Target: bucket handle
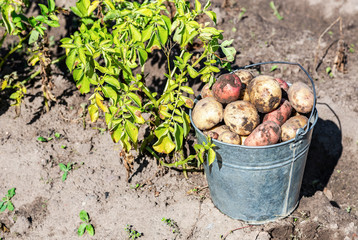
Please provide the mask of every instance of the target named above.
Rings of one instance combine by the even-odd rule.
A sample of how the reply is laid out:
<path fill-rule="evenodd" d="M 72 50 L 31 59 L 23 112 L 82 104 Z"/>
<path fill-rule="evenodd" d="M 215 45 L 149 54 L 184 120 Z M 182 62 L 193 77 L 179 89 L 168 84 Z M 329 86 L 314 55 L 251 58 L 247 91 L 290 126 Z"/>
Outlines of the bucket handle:
<path fill-rule="evenodd" d="M 312 78 L 306 70 L 298 63 L 289 62 L 281 61 L 271 61 L 267 62 L 264 62 L 247 65 L 239 68 L 233 71 L 234 72 L 235 72 L 241 69 L 245 69 L 261 65 L 270 64 L 282 64 L 295 65 L 300 67 L 301 69 L 307 76 L 310 80 L 312 86 L 314 97 L 313 107 L 307 124 L 306 130 L 302 129 L 303 128 L 298 129 L 297 134 L 296 132 L 295 142 L 297 142 L 299 138 L 299 137 L 304 135 L 309 131 L 310 127 L 311 120 L 316 111 L 316 95 L 315 86 L 314 82 Z"/>

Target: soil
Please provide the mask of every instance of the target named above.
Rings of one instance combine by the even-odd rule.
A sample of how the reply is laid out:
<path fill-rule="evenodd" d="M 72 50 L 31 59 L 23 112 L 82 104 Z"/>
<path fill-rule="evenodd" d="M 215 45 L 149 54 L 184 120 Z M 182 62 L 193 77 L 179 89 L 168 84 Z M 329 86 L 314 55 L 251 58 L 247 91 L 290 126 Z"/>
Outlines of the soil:
<path fill-rule="evenodd" d="M 91 125 L 88 116 L 84 115 L 82 107 L 88 97 L 80 94 L 63 64 L 53 67 L 54 94 L 58 102 L 52 103 L 49 113 L 44 111 L 40 80 L 32 83 L 22 105 L 20 117 L 15 118 L 15 110 L 10 105 L 9 92 L 0 92 L 0 163 L 2 167 L 0 177 L 0 196 L 4 196 L 10 188 L 16 187 L 16 194 L 12 200 L 16 211 L 0 213 L 0 239 L 88 239 L 89 235 L 78 237 L 77 230 L 81 223 L 79 212 L 84 209 L 88 212 L 96 234 L 90 239 L 128 239 L 129 235 L 125 229 L 128 224 L 135 230 L 143 234 L 139 239 L 220 239 L 222 235 L 226 239 L 254 240 L 283 239 L 358 239 L 358 185 L 357 166 L 358 142 L 356 122 L 358 118 L 358 88 L 357 83 L 358 63 L 358 4 L 357 0 L 274 1 L 284 20 L 278 20 L 266 0 L 244 1 L 224 1 L 214 0 L 211 9 L 217 13 L 218 28 L 224 30 L 224 39 L 234 39 L 233 45 L 238 51 L 233 67 L 237 68 L 252 63 L 271 61 L 287 61 L 300 63 L 313 77 L 317 94 L 317 106 L 319 117 L 313 133 L 303 180 L 299 206 L 289 217 L 268 224 L 252 226 L 224 215 L 212 203 L 203 171 L 190 172 L 187 180 L 180 170 L 160 167 L 155 160 L 147 156 L 138 156 L 128 183 L 126 169 L 119 159 L 120 146 L 113 143 L 108 133 L 101 130 L 106 127 L 103 121 Z M 319 41 L 320 35 L 340 16 L 342 17 L 344 40 L 346 47 L 347 61 L 345 66 L 346 72 L 335 72 L 331 78 L 326 72 L 326 67 L 333 67 L 340 35 L 339 24 L 335 24 Z M 291 82 L 307 79 L 297 67 L 278 64 L 277 70 L 270 72 L 272 65 L 264 65 L 259 70 Z M 153 57 L 148 72 L 149 83 L 154 87 L 160 85 L 165 70 L 158 54 Z M 57 41 L 75 29 L 70 16 L 61 19 L 62 28 L 51 31 Z M 62 176 L 58 163 L 75 163 L 64 182 Z M 1 75 L 20 68 L 22 59 L 15 59 L 7 65 Z M 39 136 L 52 137 L 58 132 L 62 136 L 47 142 L 36 141 Z M 59 6 L 71 6 L 75 1 L 56 1 Z M 203 84 L 195 81 L 193 86 L 197 95 Z M 237 18 L 242 8 L 247 9 L 242 18 Z M 165 224 L 163 218 L 172 220 L 172 225 Z M 54 48 L 55 56 L 63 53 L 58 49 Z"/>

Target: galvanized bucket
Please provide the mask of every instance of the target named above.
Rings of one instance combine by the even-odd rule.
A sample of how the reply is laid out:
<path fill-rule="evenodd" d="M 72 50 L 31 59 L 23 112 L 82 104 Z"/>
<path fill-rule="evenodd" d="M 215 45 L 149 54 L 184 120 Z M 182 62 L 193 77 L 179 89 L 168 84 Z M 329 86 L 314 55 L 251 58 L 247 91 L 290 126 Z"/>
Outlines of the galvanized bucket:
<path fill-rule="evenodd" d="M 314 107 L 309 118 L 308 123 L 306 127 L 297 131 L 296 138 L 285 142 L 267 146 L 253 147 L 224 143 L 213 139 L 216 155 L 215 161 L 209 166 L 204 162 L 204 169 L 209 187 L 212 200 L 215 206 L 223 213 L 232 218 L 242 220 L 251 224 L 262 224 L 286 217 L 294 211 L 298 204 L 301 185 L 306 161 L 311 140 L 313 129 L 318 119 L 318 114 L 315 106 L 316 102 L 316 94 L 313 80 L 304 68 L 300 65 L 296 63 L 282 62 L 265 62 L 246 66 L 240 69 L 251 67 L 264 64 L 287 64 L 299 66 L 304 72 L 310 80 L 313 88 L 314 98 Z M 199 143 L 205 142 L 206 138 L 202 131 L 197 128 L 191 121 L 195 129 L 197 138 Z"/>

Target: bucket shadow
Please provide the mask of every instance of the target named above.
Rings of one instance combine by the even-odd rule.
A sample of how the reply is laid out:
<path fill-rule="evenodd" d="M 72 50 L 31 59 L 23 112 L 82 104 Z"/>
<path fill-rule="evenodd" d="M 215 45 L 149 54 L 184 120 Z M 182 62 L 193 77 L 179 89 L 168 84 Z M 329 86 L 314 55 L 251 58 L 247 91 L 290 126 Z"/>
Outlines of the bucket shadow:
<path fill-rule="evenodd" d="M 318 191 L 323 191 L 324 187 L 326 187 L 331 176 L 342 154 L 343 149 L 342 142 L 342 136 L 341 125 L 338 115 L 325 103 L 317 103 L 321 105 L 325 105 L 335 116 L 339 126 L 333 121 L 319 118 L 314 129 L 312 136 L 310 148 L 309 150 L 303 178 L 301 190 L 301 196 L 310 197 L 314 195 Z"/>

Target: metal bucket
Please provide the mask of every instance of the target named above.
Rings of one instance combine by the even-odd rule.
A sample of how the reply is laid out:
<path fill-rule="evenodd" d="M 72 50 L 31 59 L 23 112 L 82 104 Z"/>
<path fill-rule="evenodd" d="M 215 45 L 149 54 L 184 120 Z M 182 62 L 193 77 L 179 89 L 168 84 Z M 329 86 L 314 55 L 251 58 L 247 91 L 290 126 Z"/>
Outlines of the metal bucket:
<path fill-rule="evenodd" d="M 212 142 L 216 145 L 215 149 L 216 155 L 215 161 L 209 166 L 205 161 L 204 165 L 204 169 L 209 187 L 212 200 L 215 206 L 223 213 L 232 218 L 242 220 L 251 224 L 261 224 L 285 217 L 292 213 L 298 205 L 301 185 L 306 161 L 311 140 L 313 129 L 318 119 L 317 110 L 315 106 L 316 102 L 316 94 L 313 80 L 302 66 L 296 63 L 280 62 L 266 62 L 246 66 L 242 68 L 248 68 L 263 64 L 287 64 L 296 65 L 300 67 L 311 81 L 314 95 L 314 106 L 308 121 L 306 127 L 297 131 L 296 138 L 282 143 L 267 146 L 253 147 L 224 143 L 213 139 Z M 206 142 L 206 138 L 202 131 L 197 128 L 191 121 L 195 129 L 198 143 Z"/>

